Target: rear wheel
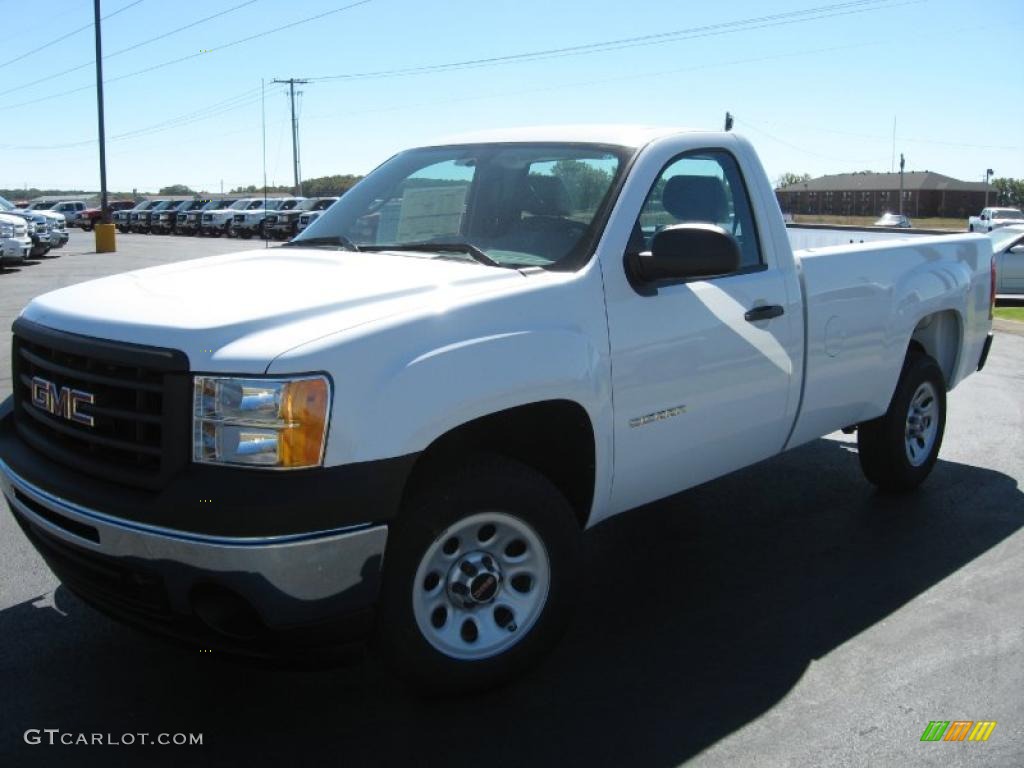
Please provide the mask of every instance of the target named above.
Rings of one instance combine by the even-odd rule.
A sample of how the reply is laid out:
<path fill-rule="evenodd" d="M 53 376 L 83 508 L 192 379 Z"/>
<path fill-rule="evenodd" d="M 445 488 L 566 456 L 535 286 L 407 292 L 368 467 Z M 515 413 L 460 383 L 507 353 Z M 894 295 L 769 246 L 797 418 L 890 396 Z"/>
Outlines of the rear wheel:
<path fill-rule="evenodd" d="M 936 462 L 944 432 L 946 409 L 946 388 L 943 374 L 935 360 L 914 346 L 908 354 L 900 379 L 888 410 L 882 417 L 860 425 L 858 432 L 858 447 L 861 466 L 866 478 L 885 492 L 906 492 L 912 490 L 925 480 Z"/>
<path fill-rule="evenodd" d="M 407 505 L 389 537 L 382 587 L 378 633 L 381 647 L 397 670 L 417 687 L 434 693 L 478 690 L 503 683 L 536 663 L 561 635 L 568 618 L 578 579 L 579 526 L 566 499 L 543 475 L 517 462 L 496 457 L 479 457 L 469 461 Z"/>

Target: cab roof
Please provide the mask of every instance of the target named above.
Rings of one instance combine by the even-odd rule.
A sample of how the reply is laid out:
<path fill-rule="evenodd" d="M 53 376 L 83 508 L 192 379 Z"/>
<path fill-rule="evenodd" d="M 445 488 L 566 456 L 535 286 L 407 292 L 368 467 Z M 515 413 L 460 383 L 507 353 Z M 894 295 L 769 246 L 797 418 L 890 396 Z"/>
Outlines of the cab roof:
<path fill-rule="evenodd" d="M 523 127 L 508 129 L 494 129 L 443 137 L 424 146 L 439 146 L 463 144 L 539 142 L 566 143 L 593 143 L 638 148 L 663 137 L 697 131 L 676 126 L 659 126 L 624 124 L 585 124 Z"/>

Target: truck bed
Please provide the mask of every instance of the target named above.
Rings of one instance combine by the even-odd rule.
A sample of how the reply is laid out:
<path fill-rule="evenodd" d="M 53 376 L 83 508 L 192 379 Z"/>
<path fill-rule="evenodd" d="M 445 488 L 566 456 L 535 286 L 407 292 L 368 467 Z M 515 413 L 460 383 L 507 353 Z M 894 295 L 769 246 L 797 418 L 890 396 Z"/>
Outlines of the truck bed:
<path fill-rule="evenodd" d="M 842 427 L 875 418 L 886 411 L 901 370 L 902 360 L 912 336 L 935 353 L 950 389 L 976 368 L 988 330 L 991 242 L 984 235 L 960 234 L 939 236 L 919 236 L 885 242 L 868 242 L 794 251 L 801 268 L 801 284 L 805 302 L 805 372 L 800 411 L 787 447 L 792 447 Z"/>

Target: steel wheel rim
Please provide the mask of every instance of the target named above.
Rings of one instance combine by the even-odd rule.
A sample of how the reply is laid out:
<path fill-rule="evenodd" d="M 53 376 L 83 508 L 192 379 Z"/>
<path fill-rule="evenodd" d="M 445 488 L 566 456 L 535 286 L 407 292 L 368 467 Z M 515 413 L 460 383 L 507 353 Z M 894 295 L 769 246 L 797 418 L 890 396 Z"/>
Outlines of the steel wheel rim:
<path fill-rule="evenodd" d="M 917 389 L 910 402 L 908 410 L 905 431 L 905 449 L 907 458 L 912 466 L 920 466 L 928 460 L 937 438 L 939 422 L 939 412 L 938 395 L 935 388 L 931 382 L 923 382 Z"/>
<path fill-rule="evenodd" d="M 526 521 L 502 512 L 483 512 L 459 520 L 440 534 L 427 549 L 420 561 L 412 588 L 413 613 L 419 630 L 430 645 L 446 656 L 460 660 L 479 660 L 499 655 L 519 643 L 532 629 L 546 604 L 550 586 L 550 560 L 540 537 Z"/>

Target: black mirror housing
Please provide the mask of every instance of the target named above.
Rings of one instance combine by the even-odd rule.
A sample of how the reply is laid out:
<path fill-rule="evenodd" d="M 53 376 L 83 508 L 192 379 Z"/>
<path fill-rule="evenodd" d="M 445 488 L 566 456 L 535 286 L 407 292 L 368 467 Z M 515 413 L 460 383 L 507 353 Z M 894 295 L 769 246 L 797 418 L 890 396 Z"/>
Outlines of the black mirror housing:
<path fill-rule="evenodd" d="M 709 277 L 727 274 L 738 270 L 741 259 L 740 248 L 734 237 L 719 226 L 703 223 L 689 223 L 666 227 L 654 235 L 651 251 L 632 255 L 630 269 L 632 278 L 643 283 Z"/>

